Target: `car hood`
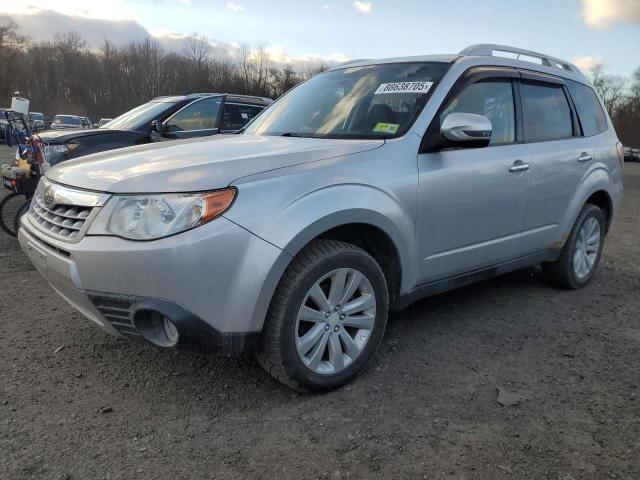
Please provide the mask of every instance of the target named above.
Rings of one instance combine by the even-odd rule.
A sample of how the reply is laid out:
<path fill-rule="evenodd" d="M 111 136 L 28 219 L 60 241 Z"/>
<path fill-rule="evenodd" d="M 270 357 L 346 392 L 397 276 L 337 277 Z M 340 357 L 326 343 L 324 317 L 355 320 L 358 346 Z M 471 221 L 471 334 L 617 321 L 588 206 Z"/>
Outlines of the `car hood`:
<path fill-rule="evenodd" d="M 62 127 L 64 129 L 58 130 L 48 130 L 37 134 L 45 143 L 51 142 L 56 143 L 66 143 L 74 139 L 82 137 L 101 135 L 112 133 L 115 131 L 114 130 L 102 129 L 82 129 L 75 126 L 72 127 L 59 124 L 55 126 L 58 128 Z"/>
<path fill-rule="evenodd" d="M 384 144 L 384 140 L 344 140 L 245 135 L 224 135 L 173 142 L 169 145 L 162 143 L 132 147 L 100 153 L 61 163 L 47 171 L 46 176 L 55 182 L 91 190 L 115 193 L 129 193 L 201 191 L 226 187 L 238 178 L 275 169 L 356 153 L 376 148 Z"/>

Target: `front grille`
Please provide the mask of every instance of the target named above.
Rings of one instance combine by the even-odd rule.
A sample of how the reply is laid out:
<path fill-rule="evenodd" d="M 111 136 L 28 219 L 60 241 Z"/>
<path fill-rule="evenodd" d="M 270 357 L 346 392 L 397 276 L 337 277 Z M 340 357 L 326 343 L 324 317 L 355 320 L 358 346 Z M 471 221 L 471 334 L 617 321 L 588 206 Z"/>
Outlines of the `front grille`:
<path fill-rule="evenodd" d="M 90 294 L 89 297 L 96 308 L 111 325 L 122 334 L 131 338 L 141 338 L 133 322 L 131 311 L 131 306 L 128 300 L 124 298 L 121 299 L 113 296 L 108 297 Z"/>
<path fill-rule="evenodd" d="M 32 201 L 30 210 L 29 212 L 33 221 L 49 234 L 64 240 L 73 240 L 77 239 L 84 226 L 86 220 L 91 213 L 93 207 L 71 205 L 55 204 L 50 207 L 46 207 L 41 193 L 36 193 Z"/>

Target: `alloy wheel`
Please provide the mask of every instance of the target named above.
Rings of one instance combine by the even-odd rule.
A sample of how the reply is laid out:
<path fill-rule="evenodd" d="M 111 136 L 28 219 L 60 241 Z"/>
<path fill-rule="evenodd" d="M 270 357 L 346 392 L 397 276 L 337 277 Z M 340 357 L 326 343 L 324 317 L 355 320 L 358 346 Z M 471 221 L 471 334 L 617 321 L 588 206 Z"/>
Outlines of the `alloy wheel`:
<path fill-rule="evenodd" d="M 299 357 L 307 368 L 317 374 L 335 374 L 345 369 L 359 357 L 370 338 L 374 327 L 376 316 L 376 297 L 370 281 L 359 271 L 353 268 L 339 268 L 328 273 L 322 277 L 309 289 L 298 311 L 296 322 L 296 347 Z"/>
<path fill-rule="evenodd" d="M 573 257 L 573 269 L 576 276 L 580 279 L 587 277 L 593 269 L 598 256 L 601 239 L 601 232 L 600 225 L 596 218 L 590 217 L 583 223 L 577 237 Z"/>

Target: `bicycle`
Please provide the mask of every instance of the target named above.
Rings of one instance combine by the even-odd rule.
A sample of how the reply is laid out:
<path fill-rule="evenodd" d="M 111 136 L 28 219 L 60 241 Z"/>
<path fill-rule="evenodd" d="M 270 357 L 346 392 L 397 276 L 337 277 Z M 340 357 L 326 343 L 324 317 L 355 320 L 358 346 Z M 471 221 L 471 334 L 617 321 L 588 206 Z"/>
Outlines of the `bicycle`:
<path fill-rule="evenodd" d="M 12 236 L 17 236 L 21 216 L 27 211 L 41 174 L 40 161 L 38 157 L 43 158 L 42 154 L 38 155 L 38 149 L 31 140 L 32 136 L 28 123 L 22 114 L 10 111 L 3 111 L 2 113 L 8 121 L 8 131 L 17 141 L 16 159 L 13 167 L 6 164 L 2 165 L 2 183 L 4 188 L 11 192 L 0 201 L 0 229 Z M 11 147 L 11 137 L 6 141 Z"/>

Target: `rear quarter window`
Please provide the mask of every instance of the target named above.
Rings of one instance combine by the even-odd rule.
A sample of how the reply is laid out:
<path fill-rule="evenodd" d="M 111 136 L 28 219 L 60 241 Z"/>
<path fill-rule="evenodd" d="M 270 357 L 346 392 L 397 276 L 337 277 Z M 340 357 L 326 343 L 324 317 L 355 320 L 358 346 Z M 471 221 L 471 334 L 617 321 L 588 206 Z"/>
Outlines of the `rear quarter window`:
<path fill-rule="evenodd" d="M 604 132 L 607 128 L 607 121 L 606 116 L 596 95 L 592 88 L 586 85 L 576 82 L 567 80 L 566 83 L 575 106 L 577 112 L 584 136 L 592 136 Z"/>

